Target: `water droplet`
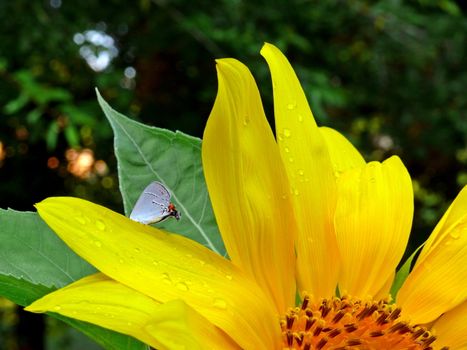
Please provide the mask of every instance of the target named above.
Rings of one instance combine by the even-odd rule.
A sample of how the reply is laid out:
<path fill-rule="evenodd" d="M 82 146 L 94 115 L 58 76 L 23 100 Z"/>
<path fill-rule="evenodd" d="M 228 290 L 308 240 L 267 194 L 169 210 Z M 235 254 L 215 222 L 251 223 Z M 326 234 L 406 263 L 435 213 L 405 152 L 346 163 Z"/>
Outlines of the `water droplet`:
<path fill-rule="evenodd" d="M 189 289 L 186 283 L 182 282 L 178 282 L 176 285 L 177 288 L 182 291 L 188 291 Z"/>
<path fill-rule="evenodd" d="M 205 261 L 200 259 L 199 262 L 201 265 L 205 265 L 207 263 Z"/>
<path fill-rule="evenodd" d="M 163 281 L 167 284 L 171 284 L 172 282 L 170 277 L 168 273 L 163 273 L 162 275 Z"/>
<path fill-rule="evenodd" d="M 135 247 L 134 250 L 137 254 L 138 253 L 142 251 L 141 250 L 139 247 Z"/>
<path fill-rule="evenodd" d="M 304 118 L 303 119 L 303 115 L 299 114 L 298 116 L 298 120 L 299 122 L 303 122 Z"/>
<path fill-rule="evenodd" d="M 98 219 L 97 221 L 96 219 L 96 226 L 99 230 L 104 231 L 106 229 L 106 225 L 105 224 L 102 220 Z"/>
<path fill-rule="evenodd" d="M 243 121 L 243 125 L 246 126 L 249 124 L 250 120 L 249 116 L 245 116 L 245 119 Z"/>
<path fill-rule="evenodd" d="M 291 131 L 289 129 L 285 128 L 284 127 L 283 132 L 284 137 L 289 138 L 291 135 Z"/>
<path fill-rule="evenodd" d="M 102 247 L 102 242 L 98 240 L 95 240 L 94 243 L 95 246 L 99 248 Z"/>
<path fill-rule="evenodd" d="M 123 264 L 124 263 L 124 259 L 120 258 L 119 261 L 120 264 Z"/>
<path fill-rule="evenodd" d="M 54 310 L 57 311 L 61 310 L 61 306 L 57 306 L 59 305 L 55 306 L 54 305 Z"/>
<path fill-rule="evenodd" d="M 79 224 L 84 225 L 86 224 L 86 220 L 84 216 L 80 215 L 78 215 L 74 217 L 76 218 L 75 219 Z"/>
<path fill-rule="evenodd" d="M 294 162 L 294 158 L 293 157 L 289 157 L 288 160 L 291 164 L 292 163 Z"/>
<path fill-rule="evenodd" d="M 153 260 L 152 263 L 154 266 L 158 266 L 159 264 L 160 263 L 156 260 Z"/>
<path fill-rule="evenodd" d="M 304 175 L 304 170 L 303 169 L 299 169 L 298 172 L 299 175 L 302 176 Z"/>
<path fill-rule="evenodd" d="M 459 239 L 460 237 L 460 233 L 458 231 L 454 231 L 450 233 L 450 237 L 455 240 Z"/>
<path fill-rule="evenodd" d="M 293 194 L 297 196 L 299 195 L 299 193 L 298 189 L 294 189 Z"/>
<path fill-rule="evenodd" d="M 131 327 L 133 324 L 132 322 L 127 322 L 127 326 Z"/>
<path fill-rule="evenodd" d="M 231 275 L 227 275 L 225 276 L 228 280 L 232 280 L 233 278 L 233 276 Z"/>
<path fill-rule="evenodd" d="M 292 110 L 296 108 L 297 105 L 294 101 L 293 103 L 289 103 L 287 106 L 287 108 L 288 110 Z"/>
<path fill-rule="evenodd" d="M 289 153 L 290 151 L 291 150 L 287 147 L 284 147 L 284 149 L 285 153 Z"/>
<path fill-rule="evenodd" d="M 220 309 L 224 309 L 223 310 L 227 308 L 227 304 L 225 300 L 224 299 L 216 298 L 215 300 L 214 298 L 213 306 Z"/>
<path fill-rule="evenodd" d="M 283 193 L 281 196 L 281 198 L 285 200 L 286 198 L 287 200 L 287 194 Z"/>

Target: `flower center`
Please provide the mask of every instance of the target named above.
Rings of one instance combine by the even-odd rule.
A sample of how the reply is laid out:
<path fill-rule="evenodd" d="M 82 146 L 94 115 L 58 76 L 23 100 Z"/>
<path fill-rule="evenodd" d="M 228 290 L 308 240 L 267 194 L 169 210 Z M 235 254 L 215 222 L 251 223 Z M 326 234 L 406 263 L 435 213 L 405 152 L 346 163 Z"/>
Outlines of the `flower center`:
<path fill-rule="evenodd" d="M 403 321 L 399 320 L 401 309 L 390 305 L 386 300 L 374 301 L 364 301 L 347 297 L 324 299 L 319 303 L 313 304 L 307 294 L 300 306 L 289 310 L 281 321 L 282 336 L 284 349 L 320 350 L 320 349 L 347 350 L 356 349 L 360 350 L 385 349 L 400 350 L 404 349 L 419 350 L 432 350 L 431 344 L 437 339 L 425 328 L 417 325 L 413 326 Z M 448 350 L 446 346 L 440 350 Z"/>

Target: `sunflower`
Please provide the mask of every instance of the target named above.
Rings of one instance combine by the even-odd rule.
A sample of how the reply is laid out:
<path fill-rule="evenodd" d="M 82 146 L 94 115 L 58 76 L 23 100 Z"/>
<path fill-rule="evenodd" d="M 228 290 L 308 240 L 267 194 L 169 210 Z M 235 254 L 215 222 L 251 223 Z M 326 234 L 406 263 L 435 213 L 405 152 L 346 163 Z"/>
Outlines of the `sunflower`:
<path fill-rule="evenodd" d="M 445 349 L 467 348 L 467 187 L 461 191 L 424 245 L 411 272 L 396 295 L 389 295 L 396 268 L 406 248 L 413 217 L 413 191 L 410 177 L 399 157 L 392 157 L 382 162 L 366 162 L 354 147 L 336 130 L 317 126 L 296 75 L 284 55 L 274 46 L 266 43 L 261 52 L 269 66 L 273 80 L 276 140 L 266 120 L 257 87 L 247 67 L 233 59 L 217 60 L 218 94 L 204 133 L 202 150 L 203 168 L 217 222 L 230 259 L 222 257 L 198 243 L 178 235 L 140 224 L 101 206 L 77 198 L 55 197 L 36 204 L 39 215 L 77 253 L 101 271 L 44 296 L 25 309 L 34 312 L 54 312 L 130 335 L 158 349 Z"/>

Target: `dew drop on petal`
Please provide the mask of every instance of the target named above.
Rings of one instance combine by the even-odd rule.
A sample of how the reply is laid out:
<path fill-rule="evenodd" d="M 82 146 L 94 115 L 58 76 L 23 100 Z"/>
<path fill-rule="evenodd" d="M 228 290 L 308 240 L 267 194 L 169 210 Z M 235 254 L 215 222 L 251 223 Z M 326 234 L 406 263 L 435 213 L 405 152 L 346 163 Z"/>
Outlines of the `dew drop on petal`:
<path fill-rule="evenodd" d="M 188 291 L 189 289 L 186 283 L 182 282 L 178 282 L 176 285 L 177 288 L 182 291 Z"/>
<path fill-rule="evenodd" d="M 460 233 L 458 231 L 454 231 L 450 233 L 450 237 L 455 240 L 459 239 L 460 237 Z"/>
<path fill-rule="evenodd" d="M 96 226 L 100 231 L 104 231 L 106 229 L 106 225 L 105 224 L 102 220 L 98 219 L 97 221 L 96 219 Z"/>
<path fill-rule="evenodd" d="M 162 275 L 163 281 L 167 284 L 171 284 L 172 282 L 170 277 L 168 273 L 163 273 Z"/>
<path fill-rule="evenodd" d="M 99 248 L 103 247 L 102 246 L 102 242 L 98 240 L 95 240 L 94 243 L 95 246 Z"/>
<path fill-rule="evenodd" d="M 227 275 L 225 276 L 228 280 L 232 280 L 233 278 L 233 276 L 231 275 Z"/>
<path fill-rule="evenodd" d="M 86 224 L 86 220 L 85 220 L 84 216 L 80 215 L 78 215 L 74 217 L 77 222 L 82 225 L 85 225 Z"/>
<path fill-rule="evenodd" d="M 298 172 L 299 175 L 302 176 L 304 175 L 304 170 L 303 169 L 299 169 Z"/>
<path fill-rule="evenodd" d="M 284 147 L 284 149 L 285 153 L 289 153 L 290 151 L 291 150 L 287 147 Z"/>
<path fill-rule="evenodd" d="M 134 250 L 136 253 L 140 253 L 141 251 L 142 250 L 138 247 L 135 247 Z"/>
<path fill-rule="evenodd" d="M 303 119 L 303 115 L 299 114 L 298 115 L 298 120 L 299 122 L 303 122 L 304 118 Z"/>
<path fill-rule="evenodd" d="M 289 103 L 287 106 L 287 108 L 288 110 L 292 110 L 296 108 L 297 105 L 294 101 L 293 103 Z"/>
<path fill-rule="evenodd" d="M 291 132 L 290 129 L 285 128 L 284 127 L 283 132 L 284 137 L 289 138 L 291 136 Z"/>
<path fill-rule="evenodd" d="M 57 311 L 61 310 L 61 307 L 57 305 L 58 306 L 54 306 L 54 310 Z"/>

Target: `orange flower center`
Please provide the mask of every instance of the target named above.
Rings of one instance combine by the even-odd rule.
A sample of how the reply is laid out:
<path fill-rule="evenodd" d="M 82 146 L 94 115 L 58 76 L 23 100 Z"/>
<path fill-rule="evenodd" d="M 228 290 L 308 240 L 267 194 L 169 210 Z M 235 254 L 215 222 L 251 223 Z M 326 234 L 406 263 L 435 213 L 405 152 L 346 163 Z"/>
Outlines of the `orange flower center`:
<path fill-rule="evenodd" d="M 401 309 L 390 305 L 386 300 L 374 301 L 365 301 L 344 297 L 340 298 L 324 299 L 319 303 L 313 304 L 309 296 L 305 296 L 301 306 L 289 310 L 281 321 L 283 349 L 289 349 L 318 350 L 322 349 L 345 350 L 360 350 L 385 349 L 400 350 L 404 349 L 415 350 L 432 350 L 431 344 L 437 339 L 425 328 L 417 325 L 413 326 L 406 322 L 399 320 Z M 440 350 L 448 350 L 446 346 Z"/>

